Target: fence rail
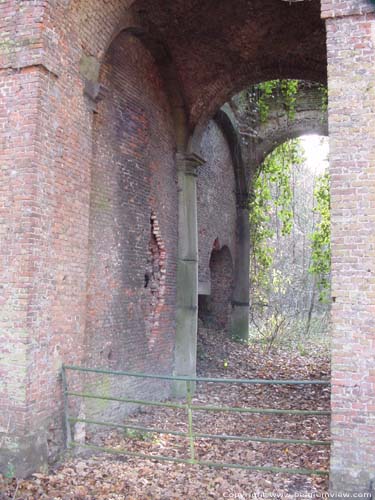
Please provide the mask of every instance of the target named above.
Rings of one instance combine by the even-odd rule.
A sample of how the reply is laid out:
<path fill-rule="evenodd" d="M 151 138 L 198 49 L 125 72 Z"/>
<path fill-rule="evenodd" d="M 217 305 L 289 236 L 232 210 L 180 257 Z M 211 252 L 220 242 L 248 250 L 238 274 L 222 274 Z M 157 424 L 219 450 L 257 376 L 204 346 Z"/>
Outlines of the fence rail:
<path fill-rule="evenodd" d="M 318 446 L 330 446 L 330 441 L 306 439 L 296 439 L 254 436 L 243 436 L 194 432 L 193 419 L 194 412 L 224 412 L 248 414 L 324 416 L 329 416 L 332 412 L 324 410 L 307 410 L 220 406 L 202 405 L 193 404 L 193 389 L 196 383 L 229 384 L 272 385 L 324 385 L 329 386 L 330 382 L 326 380 L 305 380 L 231 379 L 200 377 L 158 375 L 63 365 L 62 370 L 67 446 L 85 448 L 146 459 L 166 461 L 219 468 L 232 468 L 265 472 L 327 476 L 329 471 L 318 469 L 296 468 L 284 467 L 251 465 L 215 462 L 201 460 L 196 457 L 196 439 L 210 439 L 215 440 Z M 84 392 L 69 391 L 67 377 L 67 371 L 100 374 L 115 376 L 162 380 L 174 382 L 186 383 L 186 399 L 185 403 L 164 402 L 122 397 L 100 395 Z M 69 413 L 69 397 L 107 401 L 112 401 L 127 404 L 185 410 L 187 415 L 187 432 L 136 425 L 121 424 L 91 419 L 71 417 Z M 158 434 L 165 434 L 182 437 L 188 440 L 190 458 L 180 458 L 140 453 L 129 450 L 105 447 L 87 443 L 78 443 L 73 440 L 71 426 L 75 423 L 81 423 L 117 429 L 137 431 Z"/>

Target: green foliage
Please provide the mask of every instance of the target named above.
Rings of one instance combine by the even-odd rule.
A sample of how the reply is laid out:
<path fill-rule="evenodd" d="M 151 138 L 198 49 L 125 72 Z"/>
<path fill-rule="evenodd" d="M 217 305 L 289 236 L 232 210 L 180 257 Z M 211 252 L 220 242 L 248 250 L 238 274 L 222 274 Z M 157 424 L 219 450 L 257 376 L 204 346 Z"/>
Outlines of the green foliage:
<path fill-rule="evenodd" d="M 256 87 L 259 93 L 258 98 L 258 104 L 260 119 L 263 124 L 266 121 L 269 115 L 270 102 L 273 97 L 274 91 L 278 84 L 278 80 L 273 80 L 258 84 Z"/>
<path fill-rule="evenodd" d="M 303 162 L 303 153 L 298 140 L 290 140 L 275 149 L 265 160 L 253 185 L 253 195 L 250 204 L 250 227 L 252 247 L 251 263 L 252 279 L 260 286 L 273 286 L 267 272 L 273 261 L 274 248 L 269 244 L 276 230 L 270 224 L 270 214 L 273 205 L 277 212 L 278 218 L 281 224 L 281 235 L 290 234 L 293 225 L 292 192 L 290 182 L 292 166 Z M 278 197 L 272 196 L 275 191 Z"/>
<path fill-rule="evenodd" d="M 328 89 L 326 86 L 322 85 L 319 88 L 320 91 L 322 96 L 322 101 L 321 108 L 323 113 L 327 112 L 328 110 Z"/>
<path fill-rule="evenodd" d="M 298 80 L 281 80 L 279 84 L 281 89 L 281 93 L 284 99 L 284 104 L 286 108 L 286 112 L 289 119 L 292 120 L 295 118 L 295 105 L 298 92 L 299 82 Z"/>
<path fill-rule="evenodd" d="M 12 463 L 8 463 L 6 470 L 4 474 L 4 476 L 5 478 L 10 480 L 14 478 L 16 473 L 15 467 Z"/>
<path fill-rule="evenodd" d="M 156 442 L 157 438 L 158 437 L 154 434 L 147 431 L 144 431 L 139 429 L 135 429 L 127 428 L 124 432 L 124 437 L 131 440 L 138 441 L 151 441 Z"/>
<path fill-rule="evenodd" d="M 312 264 L 309 271 L 318 277 L 318 284 L 320 291 L 320 301 L 327 301 L 330 285 L 331 255 L 331 247 L 330 243 L 331 239 L 330 212 L 330 180 L 328 174 L 324 174 L 318 178 L 314 192 L 316 203 L 314 211 L 320 215 L 320 220 L 316 226 L 315 230 L 311 236 L 312 246 Z"/>
<path fill-rule="evenodd" d="M 299 84 L 299 80 L 271 80 L 257 85 L 256 88 L 258 96 L 258 106 L 260 121 L 263 123 L 267 121 L 269 114 L 271 101 L 278 94 L 282 96 L 286 112 L 289 119 L 293 120 L 295 116 L 295 107 Z"/>
<path fill-rule="evenodd" d="M 250 113 L 248 114 L 258 113 L 259 117 L 261 123 L 265 123 L 269 116 L 271 104 L 273 100 L 280 99 L 285 109 L 287 116 L 290 120 L 294 119 L 296 111 L 295 107 L 299 88 L 299 80 L 270 80 L 253 86 L 248 89 L 241 92 L 236 99 L 237 105 L 241 113 Z"/>

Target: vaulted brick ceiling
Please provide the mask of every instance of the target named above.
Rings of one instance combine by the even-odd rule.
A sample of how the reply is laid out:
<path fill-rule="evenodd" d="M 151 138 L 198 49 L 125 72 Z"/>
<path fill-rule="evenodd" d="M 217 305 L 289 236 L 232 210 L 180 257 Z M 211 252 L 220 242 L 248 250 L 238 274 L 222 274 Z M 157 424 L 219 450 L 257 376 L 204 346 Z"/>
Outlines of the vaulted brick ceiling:
<path fill-rule="evenodd" d="M 320 20 L 320 0 L 308 0 L 292 4 L 279 0 L 136 0 L 134 7 L 145 25 L 165 41 L 174 59 L 190 111 L 192 124 L 211 114 L 230 96 L 251 83 L 279 77 L 307 79 L 324 82 L 326 78 L 326 56 L 324 23 Z"/>

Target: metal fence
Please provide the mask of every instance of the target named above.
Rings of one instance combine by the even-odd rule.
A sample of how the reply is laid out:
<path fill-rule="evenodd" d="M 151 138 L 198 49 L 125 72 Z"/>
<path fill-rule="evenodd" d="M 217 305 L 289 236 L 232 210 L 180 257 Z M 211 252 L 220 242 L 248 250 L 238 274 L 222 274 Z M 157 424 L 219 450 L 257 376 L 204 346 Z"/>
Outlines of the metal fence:
<path fill-rule="evenodd" d="M 277 444 L 320 446 L 330 446 L 330 441 L 281 438 L 202 433 L 194 431 L 194 412 L 226 412 L 246 414 L 320 416 L 329 416 L 332 412 L 324 410 L 270 409 L 261 408 L 202 405 L 193 404 L 193 397 L 194 387 L 199 383 L 228 384 L 277 385 L 290 385 L 294 386 L 313 385 L 330 385 L 328 380 L 278 380 L 256 379 L 228 379 L 201 377 L 169 376 L 78 367 L 63 365 L 62 371 L 67 447 L 80 447 L 138 458 L 206 466 L 216 468 L 231 468 L 265 472 L 327 476 L 329 471 L 317 469 L 297 468 L 251 465 L 205 461 L 197 458 L 196 449 L 196 439 L 205 438 L 214 440 L 250 442 Z M 69 401 L 71 397 L 92 399 L 144 406 L 149 406 L 185 410 L 187 417 L 187 432 L 134 425 L 125 425 L 99 420 L 73 417 L 69 415 Z M 67 371 L 109 375 L 119 377 L 129 377 L 169 381 L 174 383 L 185 384 L 186 388 L 186 397 L 184 402 L 158 401 L 121 397 L 99 395 L 91 393 L 70 391 L 68 385 Z M 72 436 L 72 424 L 78 423 L 89 424 L 110 428 L 140 432 L 160 434 L 167 434 L 187 439 L 190 458 L 178 458 L 174 457 L 140 453 L 124 449 L 110 448 L 87 443 L 75 442 Z"/>

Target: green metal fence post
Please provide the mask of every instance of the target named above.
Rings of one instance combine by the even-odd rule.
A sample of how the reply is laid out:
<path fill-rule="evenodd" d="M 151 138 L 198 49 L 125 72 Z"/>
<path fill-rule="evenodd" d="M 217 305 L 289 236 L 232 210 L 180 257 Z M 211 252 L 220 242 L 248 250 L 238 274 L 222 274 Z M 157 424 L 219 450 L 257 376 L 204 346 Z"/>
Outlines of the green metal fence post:
<path fill-rule="evenodd" d="M 66 373 L 65 367 L 66 366 L 62 365 L 62 371 L 61 373 L 62 377 L 63 399 L 64 414 L 64 418 L 66 437 L 66 447 L 69 448 L 72 442 L 71 424 L 70 423 L 69 417 L 68 396 L 68 389 Z"/>
<path fill-rule="evenodd" d="M 195 446 L 193 426 L 192 402 L 192 392 L 191 381 L 187 379 L 186 384 L 186 393 L 188 420 L 188 430 L 190 449 L 190 453 L 191 463 L 194 464 L 196 463 L 195 452 Z"/>

